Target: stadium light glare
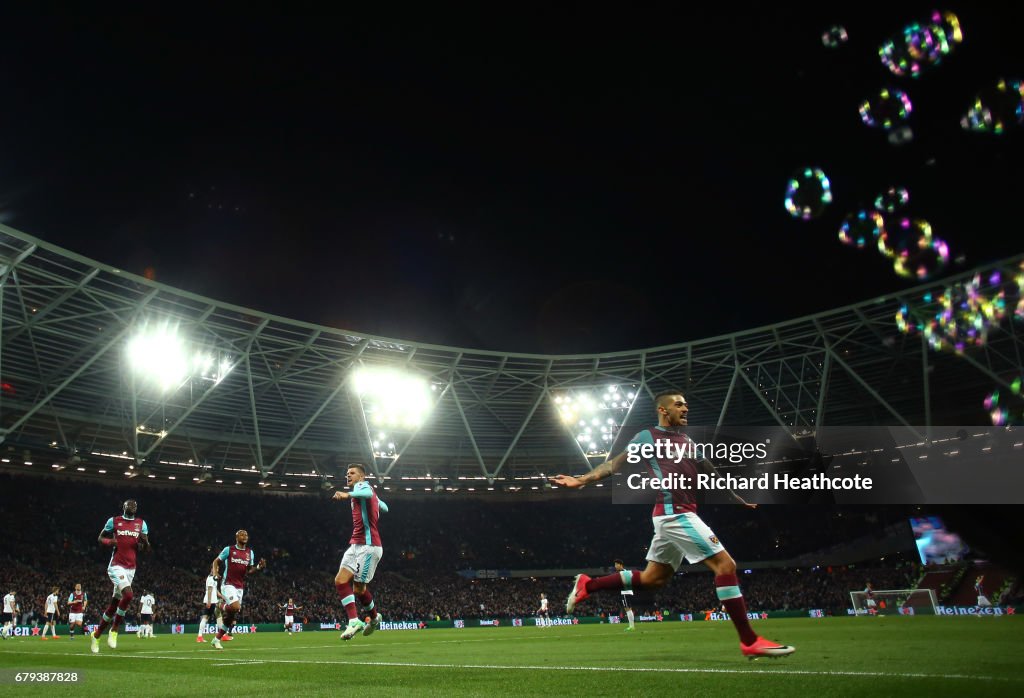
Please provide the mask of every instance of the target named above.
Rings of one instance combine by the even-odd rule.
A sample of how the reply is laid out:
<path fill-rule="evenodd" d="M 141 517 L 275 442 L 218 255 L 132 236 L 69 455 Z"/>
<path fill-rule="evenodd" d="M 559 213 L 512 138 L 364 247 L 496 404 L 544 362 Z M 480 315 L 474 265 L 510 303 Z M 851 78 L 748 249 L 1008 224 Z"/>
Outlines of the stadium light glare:
<path fill-rule="evenodd" d="M 128 343 L 126 352 L 129 365 L 136 374 L 153 383 L 164 392 L 180 386 L 187 379 L 189 372 L 188 354 L 184 337 L 179 334 L 177 326 L 166 321 L 151 327 L 143 327 Z"/>
<path fill-rule="evenodd" d="M 607 456 L 618 432 L 636 399 L 635 385 L 630 386 L 634 390 L 627 390 L 624 386 L 611 385 L 606 387 L 585 389 L 571 389 L 551 395 L 555 408 L 564 426 L 571 431 L 582 453 L 588 458 Z M 600 428 L 600 435 L 596 432 Z"/>
<path fill-rule="evenodd" d="M 360 398 L 370 422 L 376 425 L 386 425 L 399 428 L 414 429 L 421 425 L 433 407 L 434 399 L 431 388 L 426 378 L 410 372 L 387 368 L 373 367 L 363 367 L 356 370 L 352 379 L 353 388 Z"/>

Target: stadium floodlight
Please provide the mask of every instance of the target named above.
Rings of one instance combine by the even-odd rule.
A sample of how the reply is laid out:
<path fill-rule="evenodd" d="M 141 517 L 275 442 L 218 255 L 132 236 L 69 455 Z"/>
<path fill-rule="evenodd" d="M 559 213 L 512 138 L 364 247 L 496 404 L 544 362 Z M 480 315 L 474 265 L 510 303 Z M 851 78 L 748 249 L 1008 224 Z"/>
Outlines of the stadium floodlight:
<path fill-rule="evenodd" d="M 162 393 L 175 390 L 190 380 L 201 380 L 217 385 L 233 370 L 235 364 L 228 355 L 199 347 L 181 332 L 176 324 L 169 321 L 145 323 L 127 344 L 126 357 L 129 366 L 135 375 L 158 387 Z"/>
<path fill-rule="evenodd" d="M 360 367 L 353 374 L 351 380 L 353 391 L 357 394 L 364 419 L 368 444 L 375 460 L 375 465 L 388 469 L 393 466 L 426 421 L 435 404 L 441 399 L 444 393 L 422 375 L 389 367 Z"/>
<path fill-rule="evenodd" d="M 622 425 L 637 397 L 637 386 L 609 385 L 595 388 L 577 388 L 553 394 L 552 399 L 563 425 L 570 430 L 580 451 L 588 458 L 597 458 L 607 456 Z"/>
<path fill-rule="evenodd" d="M 177 326 L 166 321 L 149 327 L 145 326 L 129 341 L 126 352 L 129 365 L 135 374 L 155 384 L 164 392 L 178 387 L 184 383 L 189 374 L 189 361 L 185 338 L 179 333 Z"/>
<path fill-rule="evenodd" d="M 390 426 L 408 429 L 414 429 L 422 425 L 433 406 L 434 400 L 430 386 L 426 378 L 410 372 L 387 368 L 364 367 L 357 370 L 353 377 L 353 385 L 362 402 L 370 424 L 374 426 Z"/>
<path fill-rule="evenodd" d="M 198 378 L 218 384 L 233 370 L 234 365 L 228 356 L 218 356 L 208 351 L 195 351 L 192 360 L 192 374 Z"/>

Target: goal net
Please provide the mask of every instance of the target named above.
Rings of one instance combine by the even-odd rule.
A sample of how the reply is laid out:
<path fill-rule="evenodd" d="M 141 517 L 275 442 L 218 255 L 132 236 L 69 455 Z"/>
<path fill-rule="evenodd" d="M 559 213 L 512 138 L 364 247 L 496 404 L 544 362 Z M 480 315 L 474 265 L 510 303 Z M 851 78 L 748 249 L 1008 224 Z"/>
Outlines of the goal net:
<path fill-rule="evenodd" d="M 936 615 L 938 603 L 933 589 L 872 590 L 870 599 L 865 591 L 851 591 L 850 595 L 852 607 L 857 615 Z"/>

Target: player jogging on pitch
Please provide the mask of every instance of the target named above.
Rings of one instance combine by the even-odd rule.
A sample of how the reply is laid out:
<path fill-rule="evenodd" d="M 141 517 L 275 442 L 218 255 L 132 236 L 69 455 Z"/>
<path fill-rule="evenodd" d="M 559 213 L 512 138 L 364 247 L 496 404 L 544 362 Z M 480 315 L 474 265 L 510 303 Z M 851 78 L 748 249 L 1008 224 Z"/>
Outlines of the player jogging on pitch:
<path fill-rule="evenodd" d="M 747 608 L 738 584 L 735 562 L 711 530 L 696 514 L 697 505 L 693 490 L 678 488 L 673 490 L 655 489 L 657 499 L 653 512 L 654 535 L 647 554 L 648 566 L 643 570 L 625 570 L 594 579 L 584 574 L 577 575 L 567 601 L 566 610 L 569 614 L 592 593 L 602 590 L 657 589 L 668 583 L 684 559 L 691 563 L 702 562 L 714 572 L 717 596 L 729 610 L 729 614 L 739 636 L 743 655 L 753 659 L 763 656 L 779 656 L 791 654 L 795 648 L 765 640 L 754 632 L 747 617 Z M 681 393 L 673 391 L 654 396 L 659 425 L 637 433 L 630 445 L 655 445 L 655 441 L 672 448 L 654 449 L 654 453 L 682 453 L 690 442 L 684 431 L 687 424 L 688 405 Z M 645 461 L 650 475 L 659 481 L 670 475 L 684 475 L 695 483 L 698 468 L 710 473 L 716 472 L 711 461 L 651 457 Z M 627 450 L 582 476 L 558 475 L 549 479 L 561 487 L 578 488 L 608 477 L 617 472 L 627 463 Z M 756 508 L 732 492 L 734 500 L 751 508 Z"/>

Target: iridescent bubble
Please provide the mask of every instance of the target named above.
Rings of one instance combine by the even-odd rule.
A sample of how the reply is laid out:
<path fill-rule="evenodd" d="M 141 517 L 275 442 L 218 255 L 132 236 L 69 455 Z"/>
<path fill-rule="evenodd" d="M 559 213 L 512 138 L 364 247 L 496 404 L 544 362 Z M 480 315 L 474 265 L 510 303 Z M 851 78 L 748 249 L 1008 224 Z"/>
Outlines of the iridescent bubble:
<path fill-rule="evenodd" d="M 871 241 L 877 240 L 884 227 L 884 220 L 881 214 L 875 211 L 865 209 L 847 215 L 839 229 L 838 238 L 842 244 L 862 249 Z"/>
<path fill-rule="evenodd" d="M 949 55 L 955 47 L 963 41 L 963 33 L 957 16 L 951 11 L 940 12 L 935 10 L 930 17 L 930 26 L 932 33 L 938 40 L 937 48 L 942 55 Z"/>
<path fill-rule="evenodd" d="M 993 88 L 987 89 L 979 93 L 965 115 L 960 120 L 961 126 L 966 130 L 997 134 L 1001 134 L 1012 125 L 1024 123 L 1024 83 L 1020 80 L 1007 80 L 1000 78 Z"/>
<path fill-rule="evenodd" d="M 926 220 L 904 218 L 888 219 L 878 238 L 877 246 L 880 252 L 887 257 L 894 258 L 907 255 L 910 251 L 918 249 L 923 239 L 930 242 L 932 238 L 932 230 L 930 225 Z"/>
<path fill-rule="evenodd" d="M 805 220 L 809 220 L 820 215 L 833 199 L 829 180 L 822 170 L 818 168 L 806 168 L 794 174 L 787 184 L 784 205 L 786 209 L 793 217 Z"/>
<path fill-rule="evenodd" d="M 880 212 L 893 213 L 905 207 L 909 200 L 909 192 L 905 187 L 890 187 L 884 192 L 877 196 L 874 203 L 875 209 Z"/>
<path fill-rule="evenodd" d="M 908 55 L 913 59 L 933 62 L 943 55 L 939 47 L 942 37 L 941 32 L 933 32 L 933 28 L 929 25 L 922 25 L 915 23 L 905 26 L 903 32 L 903 43 Z"/>
<path fill-rule="evenodd" d="M 928 67 L 927 63 L 913 58 L 906 47 L 903 36 L 901 35 L 893 39 L 885 40 L 878 51 L 881 62 L 895 75 L 901 77 L 909 76 L 918 77 L 924 68 Z"/>
<path fill-rule="evenodd" d="M 986 410 L 990 411 L 998 407 L 999 401 L 999 389 L 994 390 L 986 396 L 983 403 Z"/>
<path fill-rule="evenodd" d="M 1013 278 L 1016 288 L 1012 289 L 1017 299 L 1014 314 L 1014 318 L 1024 322 L 1024 262 L 1022 262 L 1019 267 Z"/>
<path fill-rule="evenodd" d="M 917 242 L 917 247 L 894 259 L 894 270 L 900 277 L 922 280 L 928 279 L 940 272 L 949 264 L 949 252 L 947 244 L 939 238 L 930 238 L 930 231 L 928 237 L 921 236 Z"/>
<path fill-rule="evenodd" d="M 954 13 L 934 11 L 926 21 L 911 23 L 905 26 L 901 33 L 884 42 L 879 49 L 879 56 L 882 62 L 894 75 L 902 76 L 918 77 L 928 69 L 939 64 L 964 38 L 958 19 Z"/>
<path fill-rule="evenodd" d="M 936 349 L 952 349 L 961 354 L 967 346 L 980 346 L 986 343 L 989 331 L 998 325 L 1006 317 L 1006 294 L 999 271 L 985 277 L 976 274 L 971 280 L 947 288 L 940 298 L 940 308 L 935 317 L 935 322 L 925 329 L 925 335 L 930 345 Z"/>
<path fill-rule="evenodd" d="M 934 322 L 933 314 L 928 309 L 927 305 L 903 303 L 900 306 L 896 314 L 895 319 L 898 330 L 902 333 L 909 335 L 919 332 L 923 332 L 927 325 Z M 933 298 L 929 295 L 926 302 L 931 303 Z"/>
<path fill-rule="evenodd" d="M 1020 397 L 1020 377 L 1017 377 L 1011 385 L 1011 393 L 1002 395 L 997 387 L 983 399 L 983 406 L 989 414 L 994 426 L 1017 425 L 1024 424 L 1024 402 Z"/>
<path fill-rule="evenodd" d="M 912 104 L 906 93 L 901 90 L 893 88 L 882 88 L 876 97 L 863 101 L 858 108 L 863 123 L 871 127 L 878 127 L 888 130 L 902 122 L 907 120 L 912 110 Z"/>
<path fill-rule="evenodd" d="M 822 42 L 825 47 L 830 48 L 837 48 L 848 41 L 848 34 L 845 28 L 839 25 L 836 25 L 831 27 L 822 34 Z"/>

